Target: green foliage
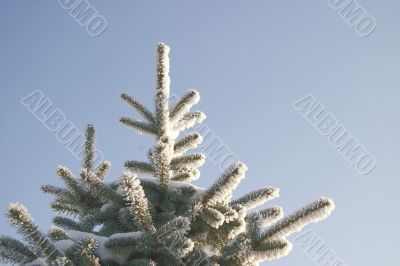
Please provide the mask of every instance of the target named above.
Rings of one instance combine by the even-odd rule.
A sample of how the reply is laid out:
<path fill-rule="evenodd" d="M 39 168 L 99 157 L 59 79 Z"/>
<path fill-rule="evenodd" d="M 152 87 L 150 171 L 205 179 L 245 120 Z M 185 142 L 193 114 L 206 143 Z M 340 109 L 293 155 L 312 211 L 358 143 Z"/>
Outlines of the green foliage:
<path fill-rule="evenodd" d="M 121 94 L 121 99 L 125 101 L 127 103 L 146 119 L 147 119 L 147 121 L 153 124 L 155 123 L 155 120 L 153 114 L 145 107 L 139 102 L 132 97 L 125 93 Z"/>
<path fill-rule="evenodd" d="M 62 228 L 57 226 L 53 226 L 49 229 L 48 234 L 49 238 L 53 241 L 56 241 L 70 239 L 70 237 L 66 231 Z"/>
<path fill-rule="evenodd" d="M 136 218 L 142 227 L 143 230 L 152 235 L 155 234 L 156 230 L 153 224 L 152 218 L 149 211 L 148 202 L 146 198 L 142 187 L 139 180 L 138 180 L 136 175 L 135 175 L 130 172 L 125 172 L 123 176 L 121 186 L 126 199 Z"/>
<path fill-rule="evenodd" d="M 29 249 L 30 248 L 20 241 L 7 236 L 4 236 L 0 237 L 0 261 L 6 263 L 18 263 L 22 264 L 27 263 L 36 259 L 37 258 L 35 254 Z"/>
<path fill-rule="evenodd" d="M 16 227 L 19 233 L 33 246 L 34 246 L 38 254 L 43 254 L 47 261 L 51 261 L 55 259 L 60 256 L 63 256 L 63 252 L 57 248 L 51 240 L 47 236 L 40 232 L 36 224 L 34 223 L 27 210 L 24 206 L 18 203 L 11 203 L 8 209 L 7 215 L 11 224 Z"/>
<path fill-rule="evenodd" d="M 229 202 L 231 196 L 233 191 L 244 177 L 244 174 L 247 169 L 246 165 L 242 163 L 235 163 L 224 172 L 218 179 L 206 192 L 202 199 L 202 204 L 206 205 L 218 203 L 222 203 L 227 201 Z"/>
<path fill-rule="evenodd" d="M 99 257 L 98 259 L 95 255 L 95 250 L 97 246 L 97 243 L 95 239 L 91 238 L 87 238 L 80 241 L 72 247 L 69 251 L 71 255 L 72 259 L 71 260 L 77 265 L 98 266 L 100 266 Z"/>
<path fill-rule="evenodd" d="M 95 147 L 95 130 L 92 124 L 87 126 L 86 134 L 85 151 L 84 149 L 85 154 L 83 164 L 83 168 L 88 170 L 92 170 L 93 168 L 94 153 Z"/>

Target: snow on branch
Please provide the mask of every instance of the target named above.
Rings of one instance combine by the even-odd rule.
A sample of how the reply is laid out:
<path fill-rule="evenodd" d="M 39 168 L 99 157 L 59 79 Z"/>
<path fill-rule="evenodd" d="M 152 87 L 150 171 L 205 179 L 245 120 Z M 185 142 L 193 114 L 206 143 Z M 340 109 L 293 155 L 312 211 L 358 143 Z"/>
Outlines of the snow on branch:
<path fill-rule="evenodd" d="M 260 211 L 256 211 L 248 214 L 246 215 L 245 219 L 247 223 L 253 223 L 260 227 L 264 227 L 282 218 L 283 216 L 283 209 L 280 207 L 278 207 L 274 206 L 276 207 L 271 207 Z"/>
<path fill-rule="evenodd" d="M 201 123 L 205 118 L 206 120 L 206 116 L 203 112 L 199 111 L 196 111 L 185 114 L 180 120 L 179 120 L 175 123 L 173 127 L 174 131 L 179 132 L 192 127 L 197 123 Z"/>
<path fill-rule="evenodd" d="M 157 58 L 156 81 L 156 86 L 155 109 L 156 107 L 155 113 L 156 123 L 158 130 L 158 135 L 159 137 L 163 136 L 168 133 L 169 129 L 169 116 L 168 101 L 170 88 L 169 67 L 169 59 L 168 54 L 170 50 L 168 46 L 160 42 L 157 47 Z"/>
<path fill-rule="evenodd" d="M 81 207 L 82 206 L 77 206 L 69 202 L 67 202 L 61 199 L 55 199 L 50 205 L 53 210 L 61 214 L 76 216 L 82 213 L 83 211 Z"/>
<path fill-rule="evenodd" d="M 105 179 L 104 178 L 107 174 L 111 167 L 111 163 L 108 161 L 104 161 L 98 166 L 96 174 L 99 179 L 101 180 Z"/>
<path fill-rule="evenodd" d="M 334 210 L 335 206 L 332 200 L 328 198 L 322 197 L 285 218 L 284 218 L 273 225 L 265 232 L 260 236 L 260 241 L 279 239 L 284 238 L 295 232 L 299 231 L 306 225 L 310 223 L 317 222 L 324 219 L 330 215 L 333 210 Z"/>
<path fill-rule="evenodd" d="M 195 169 L 189 169 L 189 168 L 185 171 L 178 171 L 172 178 L 172 180 L 176 181 L 185 182 L 190 182 L 198 179 L 200 175 L 200 171 L 194 168 Z"/>
<path fill-rule="evenodd" d="M 54 224 L 64 229 L 71 230 L 81 230 L 80 224 L 74 220 L 66 217 L 60 216 L 55 216 L 53 219 L 53 224 Z"/>
<path fill-rule="evenodd" d="M 155 121 L 153 114 L 145 107 L 139 102 L 132 97 L 125 93 L 124 93 L 122 94 L 121 95 L 121 99 L 127 103 L 133 108 L 149 122 L 154 125 Z"/>
<path fill-rule="evenodd" d="M 157 142 L 156 146 L 153 151 L 153 158 L 154 164 L 155 176 L 158 180 L 161 187 L 165 189 L 171 179 L 172 171 L 170 170 L 170 166 L 172 158 L 173 152 L 173 144 L 171 139 L 167 137 L 163 137 Z"/>
<path fill-rule="evenodd" d="M 246 239 L 245 235 L 242 234 L 236 239 L 228 245 L 224 251 L 224 255 L 221 259 L 222 265 L 259 265 L 259 262 L 266 261 L 264 260 L 270 261 L 285 256 L 290 252 L 292 248 L 292 244 L 288 241 L 284 239 L 272 240 L 255 245 L 251 243 L 249 239 Z"/>
<path fill-rule="evenodd" d="M 66 250 L 72 249 L 76 249 L 77 246 L 73 243 L 81 243 L 86 240 L 90 239 L 94 239 L 96 243 L 96 247 L 95 254 L 103 261 L 111 261 L 114 263 L 111 265 L 127 265 L 127 261 L 129 258 L 129 254 L 123 254 L 112 252 L 115 250 L 113 244 L 115 244 L 114 240 L 120 239 L 133 238 L 137 238 L 141 236 L 142 232 L 137 232 L 119 233 L 113 234 L 108 237 L 98 235 L 91 233 L 84 232 L 73 230 L 68 230 L 67 233 L 71 236 L 71 240 L 62 240 L 54 243 Z M 107 245 L 112 242 L 111 246 Z"/>
<path fill-rule="evenodd" d="M 56 241 L 63 240 L 71 238 L 70 237 L 63 228 L 53 225 L 53 227 L 52 225 L 48 231 L 47 235 L 49 236 L 52 241 Z"/>
<path fill-rule="evenodd" d="M 239 204 L 243 206 L 248 210 L 256 207 L 263 204 L 268 201 L 275 198 L 279 197 L 279 189 L 271 187 L 266 187 L 254 191 L 243 196 L 238 199 L 234 200 L 229 204 L 232 205 L 237 205 Z"/>
<path fill-rule="evenodd" d="M 202 204 L 210 204 L 229 201 L 232 193 L 237 186 L 244 177 L 247 167 L 246 165 L 240 162 L 238 162 L 233 164 L 227 169 L 225 171 L 211 187 L 207 190 L 202 199 Z"/>
<path fill-rule="evenodd" d="M 136 130 L 139 134 L 146 134 L 153 135 L 157 135 L 157 131 L 155 127 L 152 124 L 144 122 L 133 120 L 129 118 L 125 117 L 121 117 L 119 120 L 121 123 Z"/>
<path fill-rule="evenodd" d="M 82 169 L 80 174 L 86 185 L 91 188 L 104 198 L 105 198 L 119 204 L 123 203 L 123 199 L 121 195 L 115 190 L 111 188 L 111 186 L 105 183 L 95 173 L 91 171 L 87 171 L 86 169 Z"/>
<path fill-rule="evenodd" d="M 11 224 L 16 227 L 19 233 L 22 234 L 27 241 L 38 248 L 44 254 L 48 261 L 54 260 L 58 257 L 64 255 L 53 243 L 47 236 L 40 232 L 37 226 L 33 221 L 28 211 L 22 204 L 18 203 L 11 203 L 8 208 L 7 215 Z"/>
<path fill-rule="evenodd" d="M 141 173 L 150 174 L 154 175 L 155 172 L 153 167 L 151 164 L 144 162 L 143 162 L 131 160 L 125 162 L 125 167 L 126 167 L 130 170 L 135 173 Z"/>
<path fill-rule="evenodd" d="M 142 187 L 139 180 L 136 175 L 128 171 L 124 171 L 121 182 L 123 193 L 125 195 L 126 199 L 129 203 L 135 215 L 141 225 L 145 231 L 151 235 L 155 234 L 156 230 L 153 224 L 151 215 L 149 211 L 148 202 L 146 198 Z"/>
<path fill-rule="evenodd" d="M 20 241 L 10 237 L 6 236 L 1 236 L 0 239 L 0 262 L 7 263 L 18 263 L 22 264 L 27 263 L 36 259 L 38 257 L 29 249 L 30 248 Z"/>
<path fill-rule="evenodd" d="M 99 263 L 99 258 L 95 256 L 95 251 L 98 245 L 98 244 L 95 238 L 88 238 L 80 240 L 72 249 L 74 250 L 72 252 L 77 256 L 75 260 L 79 261 L 79 264 L 91 266 L 101 266 L 100 261 Z"/>
<path fill-rule="evenodd" d="M 171 123 L 173 123 L 177 121 L 182 118 L 182 117 L 185 113 L 189 112 L 191 107 L 199 102 L 200 98 L 200 97 L 199 93 L 195 90 L 191 90 L 185 94 L 179 101 L 170 111 L 169 118 L 170 116 Z"/>
<path fill-rule="evenodd" d="M 201 135 L 198 133 L 194 133 L 186 136 L 177 140 L 174 145 L 174 155 L 180 155 L 186 152 L 187 150 L 195 148 L 201 143 L 203 139 Z"/>
<path fill-rule="evenodd" d="M 259 262 L 267 260 L 268 261 L 275 260 L 279 258 L 283 257 L 289 254 L 289 253 L 292 249 L 292 244 L 288 241 L 285 239 L 280 239 L 276 240 L 271 240 L 266 242 L 260 243 L 256 246 L 254 248 L 251 253 L 250 258 L 252 258 L 252 262 L 255 263 L 259 263 Z"/>
<path fill-rule="evenodd" d="M 93 125 L 89 124 L 87 126 L 85 134 L 86 134 L 85 143 L 84 157 L 83 164 L 83 168 L 90 170 L 94 169 L 93 168 L 93 164 L 95 148 L 95 129 Z"/>
<path fill-rule="evenodd" d="M 76 179 L 68 168 L 62 166 L 58 166 L 57 169 L 57 173 L 65 183 L 68 188 L 75 192 L 81 191 L 81 189 Z"/>
<path fill-rule="evenodd" d="M 74 196 L 68 189 L 62 188 L 56 186 L 50 185 L 45 185 L 41 186 L 41 191 L 44 193 L 51 194 L 60 198 L 64 198 L 64 199 L 68 198 L 70 199 L 74 197 Z"/>
<path fill-rule="evenodd" d="M 214 208 L 206 207 L 200 214 L 201 219 L 211 226 L 217 229 L 224 223 L 225 219 L 224 215 L 222 213 L 215 209 Z"/>
<path fill-rule="evenodd" d="M 132 235 L 123 235 L 125 236 L 115 237 L 109 238 L 105 243 L 105 247 L 116 250 L 116 251 L 121 250 L 125 248 L 130 248 L 131 250 L 132 246 L 134 246 L 138 244 L 138 236 L 136 235 L 130 236 Z"/>
<path fill-rule="evenodd" d="M 197 154 L 184 155 L 177 157 L 173 158 L 171 161 L 171 167 L 173 168 L 180 167 L 195 168 L 200 166 L 204 164 L 205 160 L 205 155 L 201 153 L 195 153 Z"/>

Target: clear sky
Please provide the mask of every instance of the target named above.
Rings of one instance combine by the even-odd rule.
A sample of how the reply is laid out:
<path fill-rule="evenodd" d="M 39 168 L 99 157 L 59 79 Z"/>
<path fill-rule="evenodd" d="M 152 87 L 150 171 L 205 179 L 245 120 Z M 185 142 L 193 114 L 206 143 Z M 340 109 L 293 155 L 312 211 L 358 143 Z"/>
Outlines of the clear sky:
<path fill-rule="evenodd" d="M 97 12 L 108 21 L 107 29 L 100 35 L 92 38 L 57 1 L 31 1 L 5 0 L 0 2 L 0 116 L 1 122 L 0 155 L 1 167 L 0 206 L 4 211 L 9 201 L 18 201 L 26 205 L 41 228 L 46 231 L 51 222 L 50 197 L 38 191 L 41 184 L 60 184 L 54 172 L 57 165 L 65 165 L 78 172 L 80 163 L 34 115 L 21 105 L 20 99 L 38 89 L 52 102 L 53 108 L 59 108 L 72 123 L 82 130 L 88 122 L 95 124 L 98 134 L 98 147 L 113 165 L 109 180 L 118 178 L 127 159 L 141 159 L 152 142 L 151 137 L 141 136 L 118 124 L 117 118 L 122 115 L 133 115 L 132 111 L 119 101 L 120 92 L 128 92 L 149 105 L 153 104 L 155 45 L 161 41 L 170 45 L 172 91 L 181 96 L 189 87 L 198 89 L 202 97 L 198 107 L 208 115 L 205 123 L 249 168 L 247 176 L 237 190 L 236 196 L 266 185 L 280 187 L 282 196 L 270 204 L 283 205 L 286 215 L 321 195 L 332 197 L 338 206 L 332 216 L 323 222 L 309 226 L 327 247 L 349 266 L 397 265 L 400 214 L 398 195 L 400 172 L 400 121 L 399 117 L 400 81 L 400 2 L 395 0 L 378 1 L 362 0 L 357 1 L 376 21 L 376 30 L 366 37 L 360 36 L 329 4 L 329 0 L 311 1 L 226 1 L 91 1 Z M 376 168 L 368 175 L 360 174 L 291 104 L 309 94 L 314 96 L 377 160 Z M 320 265 L 296 244 L 288 257 L 263 265 L 286 266 L 301 266 Z M 210 159 L 201 169 L 202 175 L 197 185 L 209 186 L 222 170 Z M 0 234 L 15 234 L 3 215 L 0 219 Z"/>

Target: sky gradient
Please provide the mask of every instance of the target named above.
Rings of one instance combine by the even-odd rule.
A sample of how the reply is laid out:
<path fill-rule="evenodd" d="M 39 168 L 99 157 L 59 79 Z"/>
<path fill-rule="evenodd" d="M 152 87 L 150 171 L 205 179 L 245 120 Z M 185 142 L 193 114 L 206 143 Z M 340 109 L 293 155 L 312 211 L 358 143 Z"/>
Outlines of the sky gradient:
<path fill-rule="evenodd" d="M 47 127 L 22 105 L 20 100 L 38 89 L 75 125 L 82 130 L 87 123 L 93 123 L 97 130 L 98 147 L 113 165 L 108 180 L 119 178 L 124 160 L 145 158 L 146 149 L 152 145 L 152 138 L 138 135 L 117 122 L 118 116 L 134 116 L 133 112 L 119 100 L 119 93 L 127 92 L 152 108 L 155 82 L 155 47 L 158 42 L 166 42 L 171 48 L 171 89 L 174 94 L 181 95 L 192 87 L 200 91 L 201 101 L 197 107 L 208 115 L 205 123 L 223 143 L 249 167 L 246 178 L 237 189 L 235 197 L 265 185 L 279 187 L 281 197 L 268 205 L 281 205 L 287 214 L 322 195 L 334 198 L 337 210 L 326 220 L 308 227 L 349 266 L 397 265 L 400 215 L 398 204 L 400 132 L 399 105 L 400 63 L 400 2 L 393 0 L 381 1 L 363 0 L 357 1 L 376 21 L 376 30 L 366 37 L 360 36 L 329 4 L 329 0 L 311 1 L 222 1 L 118 1 L 95 0 L 90 2 L 107 22 L 107 27 L 98 37 L 93 37 L 56 1 L 35 1 L 9 0 L 0 2 L 0 72 L 1 165 L 0 208 L 4 211 L 9 202 L 18 201 L 27 206 L 35 220 L 44 231 L 49 227 L 52 215 L 49 205 L 51 197 L 40 193 L 41 184 L 60 184 L 55 173 L 56 165 L 64 165 L 77 172 L 81 164 Z M 376 168 L 368 175 L 362 175 L 293 107 L 293 103 L 307 95 L 313 95 L 377 160 Z M 288 257 L 261 265 L 286 266 L 301 266 L 320 265 L 297 245 Z M 205 187 L 210 185 L 223 169 L 209 159 L 201 169 L 202 177 L 195 183 Z M 0 216 L 0 234 L 16 235 L 4 217 Z"/>

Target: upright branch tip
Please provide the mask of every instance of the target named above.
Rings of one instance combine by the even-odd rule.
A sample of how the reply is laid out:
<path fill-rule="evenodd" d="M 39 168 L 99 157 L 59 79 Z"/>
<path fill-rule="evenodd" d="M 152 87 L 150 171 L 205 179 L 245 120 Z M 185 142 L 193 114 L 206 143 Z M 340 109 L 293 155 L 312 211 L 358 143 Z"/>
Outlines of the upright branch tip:
<path fill-rule="evenodd" d="M 89 170 L 93 170 L 93 165 L 95 149 L 95 129 L 93 125 L 92 124 L 88 124 L 86 130 L 86 135 L 84 155 L 83 168 L 85 168 Z"/>

